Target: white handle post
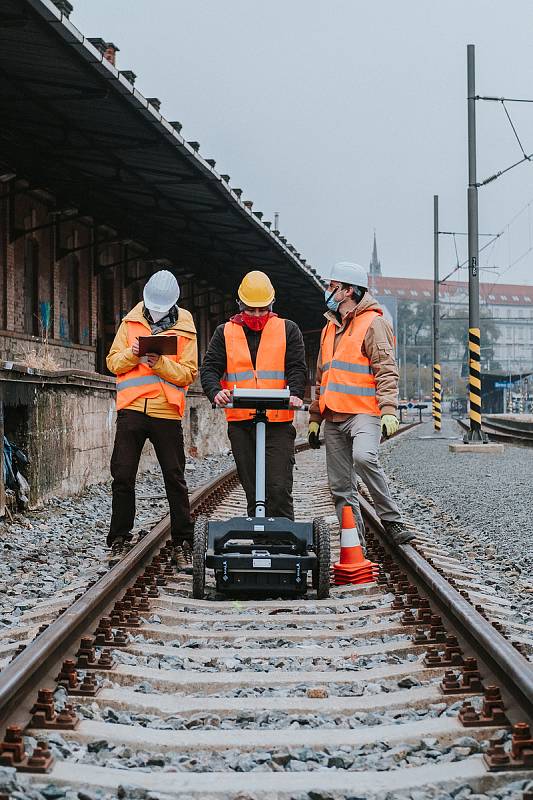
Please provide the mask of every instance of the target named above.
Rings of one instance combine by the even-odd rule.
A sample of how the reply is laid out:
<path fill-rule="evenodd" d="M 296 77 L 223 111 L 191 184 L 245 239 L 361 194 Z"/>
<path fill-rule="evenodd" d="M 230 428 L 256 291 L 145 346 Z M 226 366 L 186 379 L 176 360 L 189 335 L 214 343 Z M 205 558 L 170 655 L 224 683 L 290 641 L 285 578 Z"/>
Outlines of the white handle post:
<path fill-rule="evenodd" d="M 256 471 L 255 494 L 255 516 L 264 518 L 266 515 L 266 422 L 262 420 L 256 422 Z"/>

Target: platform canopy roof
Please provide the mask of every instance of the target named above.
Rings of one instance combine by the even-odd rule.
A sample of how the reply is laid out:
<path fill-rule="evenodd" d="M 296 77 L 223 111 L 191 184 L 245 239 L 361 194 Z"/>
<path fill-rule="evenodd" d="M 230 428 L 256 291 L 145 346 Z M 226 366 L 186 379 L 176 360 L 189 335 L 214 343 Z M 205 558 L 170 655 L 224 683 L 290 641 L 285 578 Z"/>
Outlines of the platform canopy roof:
<path fill-rule="evenodd" d="M 134 88 L 132 72 L 121 73 L 103 55 L 102 39 L 93 46 L 49 0 L 2 0 L 0 7 L 0 169 L 0 180 L 12 173 L 29 181 L 30 188 L 45 189 L 56 198 L 59 207 L 73 206 L 97 224 L 111 226 L 123 242 L 142 246 L 145 259 L 168 259 L 182 275 L 191 274 L 216 289 L 234 292 L 243 274 L 252 267 L 268 272 L 277 290 L 277 312 L 295 319 L 305 328 L 315 328 L 322 323 L 323 291 L 319 276 L 290 244 L 267 226 L 237 189 L 230 188 L 229 177 L 216 172 L 215 162 L 201 157 L 198 143 L 185 141 L 179 132 L 180 124 L 171 124 L 159 114 L 157 98 L 150 102 Z"/>

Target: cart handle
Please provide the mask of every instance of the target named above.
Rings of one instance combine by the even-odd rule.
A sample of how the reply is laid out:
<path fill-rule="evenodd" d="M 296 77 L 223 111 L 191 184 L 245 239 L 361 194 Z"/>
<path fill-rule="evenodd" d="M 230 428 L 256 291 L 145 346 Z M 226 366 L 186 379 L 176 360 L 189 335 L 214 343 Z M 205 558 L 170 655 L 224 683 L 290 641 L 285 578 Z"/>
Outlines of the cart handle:
<path fill-rule="evenodd" d="M 289 407 L 285 410 L 296 412 L 309 412 L 310 404 L 304 404 L 298 408 L 293 408 Z M 212 402 L 212 409 L 217 410 L 223 410 L 230 409 L 234 408 L 233 403 L 229 403 L 223 406 L 219 406 Z"/>

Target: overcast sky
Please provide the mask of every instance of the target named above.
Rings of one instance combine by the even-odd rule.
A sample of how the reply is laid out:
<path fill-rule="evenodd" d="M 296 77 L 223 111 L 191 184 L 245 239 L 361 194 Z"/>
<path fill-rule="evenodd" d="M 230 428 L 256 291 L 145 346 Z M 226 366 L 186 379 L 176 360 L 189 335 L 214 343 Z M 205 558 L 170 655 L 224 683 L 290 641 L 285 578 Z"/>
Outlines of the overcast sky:
<path fill-rule="evenodd" d="M 216 158 L 218 171 L 230 173 L 232 183 L 270 220 L 278 210 L 282 232 L 324 275 L 335 260 L 349 258 L 368 266 L 375 227 L 384 275 L 431 278 L 433 253 L 433 194 L 440 195 L 441 230 L 466 231 L 466 44 L 476 44 L 478 94 L 533 99 L 533 2 L 527 0 L 321 0 L 74 0 L 71 20 L 84 35 L 114 41 L 120 48 L 117 66 L 137 73 L 136 87 L 146 96 L 160 97 L 166 119 L 182 121 L 185 138 L 200 141 L 202 156 Z M 492 282 L 533 283 L 533 235 L 533 163 L 526 162 L 480 191 L 480 232 L 505 234 L 483 254 L 481 280 Z M 479 103 L 478 110 L 478 180 L 482 180 L 522 157 L 501 103 Z M 507 106 L 527 154 L 533 153 L 533 104 L 511 103 Z M 442 275 L 457 263 L 452 236 L 441 237 Z M 466 257 L 466 237 L 456 238 L 460 261 Z"/>

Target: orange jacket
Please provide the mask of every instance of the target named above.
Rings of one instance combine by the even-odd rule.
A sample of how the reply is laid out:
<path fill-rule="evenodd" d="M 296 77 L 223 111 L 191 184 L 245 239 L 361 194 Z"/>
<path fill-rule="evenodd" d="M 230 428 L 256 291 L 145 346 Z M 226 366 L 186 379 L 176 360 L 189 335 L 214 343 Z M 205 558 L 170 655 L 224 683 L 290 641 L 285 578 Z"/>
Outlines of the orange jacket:
<path fill-rule="evenodd" d="M 175 335 L 178 339 L 178 354 L 174 356 L 161 356 L 152 369 L 133 355 L 131 347 L 137 336 L 151 335 L 150 325 L 142 315 L 142 301 L 128 313 L 122 322 L 107 358 L 107 365 L 110 371 L 117 375 L 117 409 L 126 408 L 143 412 L 150 416 L 165 418 L 182 419 L 185 407 L 185 395 L 187 388 L 195 379 L 197 372 L 197 351 L 195 326 L 189 311 L 180 308 L 178 320 L 173 327 L 158 335 Z"/>
<path fill-rule="evenodd" d="M 321 414 L 324 414 L 326 408 L 332 411 L 349 414 L 362 413 L 380 417 L 380 411 L 376 396 L 376 381 L 371 369 L 370 359 L 362 352 L 364 339 L 368 329 L 377 315 L 377 311 L 369 310 L 352 318 L 338 345 L 334 349 L 336 330 L 336 326 L 329 321 L 322 334 L 321 341 L 322 375 L 319 404 Z"/>
<path fill-rule="evenodd" d="M 256 358 L 256 365 L 254 369 L 246 337 L 242 326 L 230 321 L 225 324 L 224 333 L 227 359 L 226 372 L 221 381 L 222 387 L 230 390 L 234 388 L 261 388 L 282 389 L 287 387 L 285 371 L 286 334 L 285 321 L 278 317 L 272 317 L 267 322 L 262 332 Z M 255 413 L 252 409 L 229 409 L 225 411 L 228 422 L 241 421 L 251 419 Z M 281 410 L 267 411 L 268 422 L 289 422 L 293 420 L 294 412 Z"/>

